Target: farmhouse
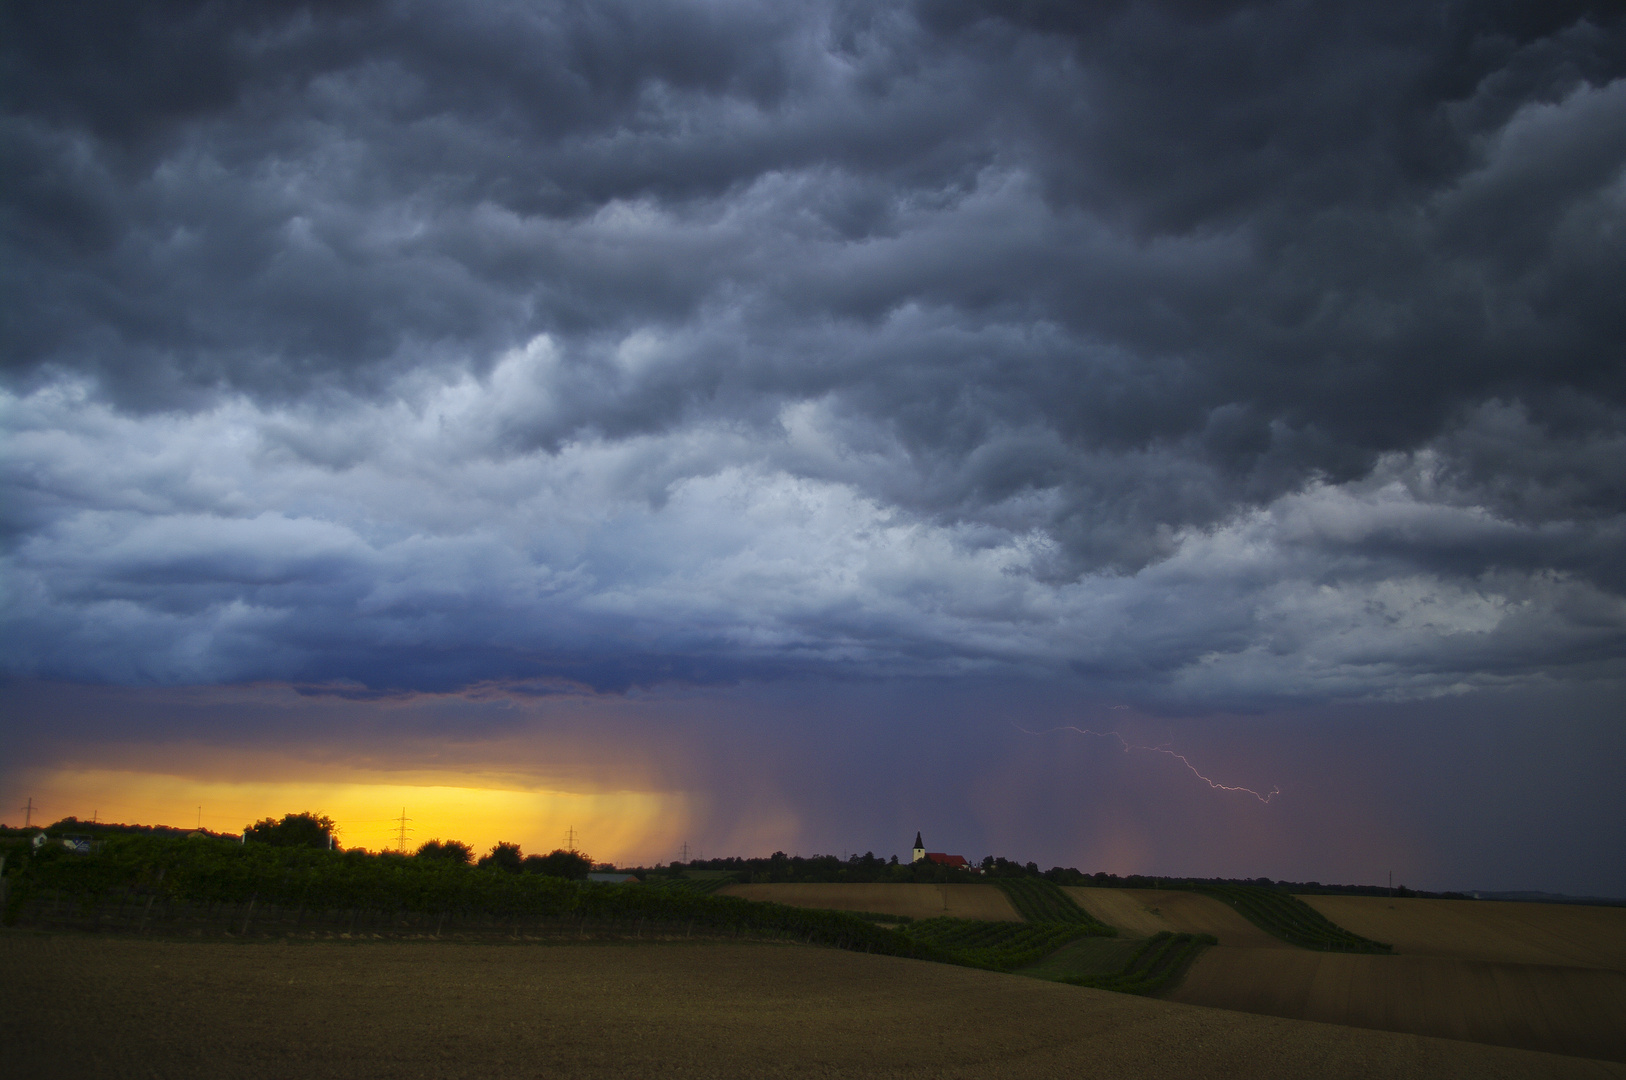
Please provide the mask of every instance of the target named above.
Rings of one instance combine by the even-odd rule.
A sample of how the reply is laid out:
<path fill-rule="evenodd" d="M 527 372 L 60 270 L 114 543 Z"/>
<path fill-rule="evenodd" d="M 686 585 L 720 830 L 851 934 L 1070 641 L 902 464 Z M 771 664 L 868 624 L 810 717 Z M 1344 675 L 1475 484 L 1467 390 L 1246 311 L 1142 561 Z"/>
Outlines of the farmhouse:
<path fill-rule="evenodd" d="M 971 869 L 971 864 L 963 856 L 925 851 L 920 833 L 918 831 L 912 854 L 912 863 L 924 860 L 956 869 Z"/>

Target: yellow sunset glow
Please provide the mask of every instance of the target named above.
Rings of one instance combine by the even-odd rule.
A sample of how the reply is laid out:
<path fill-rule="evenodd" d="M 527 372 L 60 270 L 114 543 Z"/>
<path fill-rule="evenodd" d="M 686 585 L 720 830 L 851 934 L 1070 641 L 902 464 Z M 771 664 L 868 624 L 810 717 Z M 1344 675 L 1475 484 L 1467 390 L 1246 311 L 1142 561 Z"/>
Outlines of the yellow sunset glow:
<path fill-rule="evenodd" d="M 518 842 L 527 853 L 543 853 L 566 845 L 567 831 L 574 829 L 576 846 L 597 860 L 627 864 L 670 859 L 665 852 L 681 843 L 692 814 L 683 793 L 640 791 L 572 791 L 393 782 L 383 778 L 367 782 L 216 781 L 153 773 L 106 770 L 60 770 L 35 774 L 31 787 L 43 815 L 35 824 L 72 815 L 81 819 L 204 828 L 212 831 L 237 833 L 254 820 L 305 811 L 327 815 L 337 823 L 342 847 L 395 848 L 404 807 L 408 850 L 431 838 L 462 840 L 481 853 L 499 841 Z"/>

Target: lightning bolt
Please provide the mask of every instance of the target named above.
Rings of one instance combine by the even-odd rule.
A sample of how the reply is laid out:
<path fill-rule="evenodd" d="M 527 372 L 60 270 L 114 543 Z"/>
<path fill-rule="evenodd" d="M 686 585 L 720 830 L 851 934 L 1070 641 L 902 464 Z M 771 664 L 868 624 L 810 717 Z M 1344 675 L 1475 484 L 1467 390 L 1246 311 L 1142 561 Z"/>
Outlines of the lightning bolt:
<path fill-rule="evenodd" d="M 1275 796 L 1281 794 L 1279 787 L 1274 786 L 1268 794 L 1244 787 L 1221 784 L 1200 772 L 1185 756 L 1165 746 L 1151 746 L 1131 744 L 1118 732 L 1100 732 L 1069 725 L 1054 728 L 1043 731 L 1029 731 L 1012 722 L 1012 726 L 1026 734 L 1041 735 L 1062 731 L 1071 731 L 1082 735 L 1117 739 L 1125 753 L 1135 750 L 1164 754 L 1181 762 L 1190 772 L 1209 786 L 1212 790 L 1245 793 L 1268 805 Z"/>

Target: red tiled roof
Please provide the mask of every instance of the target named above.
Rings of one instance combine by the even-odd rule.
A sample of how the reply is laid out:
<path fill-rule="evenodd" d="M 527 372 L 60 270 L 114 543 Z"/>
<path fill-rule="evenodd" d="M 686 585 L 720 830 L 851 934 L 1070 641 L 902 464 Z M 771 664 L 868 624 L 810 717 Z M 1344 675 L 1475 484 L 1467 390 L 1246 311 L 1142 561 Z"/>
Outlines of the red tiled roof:
<path fill-rule="evenodd" d="M 963 856 L 929 852 L 924 856 L 927 860 L 954 868 L 969 867 L 969 863 Z"/>

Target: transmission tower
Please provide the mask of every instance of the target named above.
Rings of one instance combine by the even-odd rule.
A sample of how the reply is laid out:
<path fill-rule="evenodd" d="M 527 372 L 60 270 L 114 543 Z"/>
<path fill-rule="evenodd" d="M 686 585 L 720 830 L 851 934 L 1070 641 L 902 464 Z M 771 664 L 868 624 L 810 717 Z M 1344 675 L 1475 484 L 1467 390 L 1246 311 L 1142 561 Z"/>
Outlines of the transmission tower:
<path fill-rule="evenodd" d="M 681 861 L 686 864 L 690 861 L 690 847 L 687 841 L 684 841 L 682 845 L 682 852 Z"/>
<path fill-rule="evenodd" d="M 25 828 L 31 827 L 31 818 L 33 807 L 31 797 L 29 797 L 25 806 Z"/>
<path fill-rule="evenodd" d="M 567 850 L 572 853 L 576 853 L 576 834 L 573 825 L 568 828 L 566 840 Z"/>
<path fill-rule="evenodd" d="M 413 819 L 408 818 L 405 813 L 405 807 L 403 807 L 400 817 L 396 819 L 398 827 L 397 830 L 397 850 L 403 853 L 406 851 L 406 837 L 409 830 L 406 823 Z"/>

